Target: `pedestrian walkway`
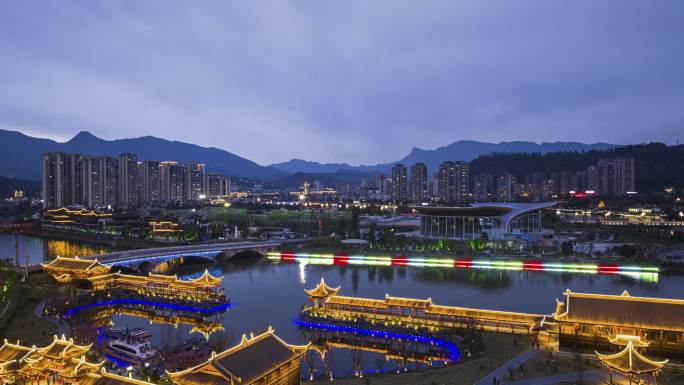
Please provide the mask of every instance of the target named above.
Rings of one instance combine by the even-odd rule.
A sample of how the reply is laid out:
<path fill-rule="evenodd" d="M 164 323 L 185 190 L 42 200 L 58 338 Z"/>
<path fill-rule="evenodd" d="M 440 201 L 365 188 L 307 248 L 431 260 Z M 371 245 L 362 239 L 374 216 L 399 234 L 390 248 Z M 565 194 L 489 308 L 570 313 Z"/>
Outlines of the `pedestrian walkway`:
<path fill-rule="evenodd" d="M 482 379 L 474 385 L 492 385 L 494 382 L 494 378 L 499 379 L 503 378 L 508 372 L 509 368 L 514 369 L 518 367 L 523 363 L 535 356 L 540 350 L 533 348 L 529 348 L 498 368 Z"/>
<path fill-rule="evenodd" d="M 608 376 L 606 372 L 600 369 L 586 371 L 570 373 L 545 377 L 541 377 L 507 383 L 506 385 L 550 385 L 554 384 L 575 382 L 579 383 L 581 372 L 582 384 L 600 384 L 607 383 L 608 379 Z"/>

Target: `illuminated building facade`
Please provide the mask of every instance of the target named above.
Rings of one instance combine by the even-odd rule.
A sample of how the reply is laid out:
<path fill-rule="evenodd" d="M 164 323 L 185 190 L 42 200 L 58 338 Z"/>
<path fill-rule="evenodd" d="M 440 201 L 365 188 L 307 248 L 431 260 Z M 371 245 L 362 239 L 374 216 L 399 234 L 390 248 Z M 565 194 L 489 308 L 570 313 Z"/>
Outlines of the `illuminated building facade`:
<path fill-rule="evenodd" d="M 137 155 L 129 153 L 124 153 L 119 156 L 119 177 L 118 181 L 119 185 L 118 201 L 120 206 L 127 207 L 134 207 L 138 205 L 139 192 L 138 167 Z"/>
<path fill-rule="evenodd" d="M 111 269 L 107 266 L 100 264 L 97 260 L 81 259 L 77 257 L 72 258 L 60 257 L 58 257 L 46 264 L 41 264 L 45 272 L 61 283 L 67 283 L 73 280 L 84 280 L 108 274 Z"/>
<path fill-rule="evenodd" d="M 440 165 L 438 173 L 438 187 L 437 194 L 441 201 L 446 203 L 451 202 L 462 202 L 469 199 L 469 167 L 468 163 L 461 161 L 445 161 Z"/>
<path fill-rule="evenodd" d="M 554 318 L 559 328 L 559 343 L 562 348 L 580 347 L 588 349 L 610 349 L 608 341 L 618 335 L 626 335 L 635 336 L 649 343 L 648 350 L 650 354 L 655 354 L 681 357 L 684 352 L 684 300 L 679 300 L 639 297 L 633 297 L 626 291 L 621 295 L 610 295 L 575 293 L 568 290 L 564 293 L 564 301 L 558 301 Z"/>
<path fill-rule="evenodd" d="M 478 201 L 490 201 L 495 198 L 494 183 L 494 178 L 489 174 L 485 173 L 481 173 L 474 177 L 473 188 L 473 198 Z"/>
<path fill-rule="evenodd" d="M 145 382 L 106 373 L 103 367 L 105 362 L 93 363 L 89 362 L 84 358 L 90 350 L 92 345 L 78 345 L 71 339 L 54 336 L 52 343 L 47 346 L 39 348 L 22 346 L 18 341 L 16 344 L 8 343 L 6 339 L 0 347 L 0 384 L 4 385 L 33 383 L 46 384 L 101 385 L 117 385 L 121 384 L 142 385 L 152 385 Z"/>
<path fill-rule="evenodd" d="M 206 178 L 205 165 L 197 163 L 186 163 L 185 180 L 185 199 L 187 200 L 194 201 L 206 199 L 206 186 L 207 182 Z"/>
<path fill-rule="evenodd" d="M 173 161 L 165 161 L 160 163 L 161 167 L 161 201 L 164 203 L 172 203 L 186 200 L 185 199 L 185 167 Z"/>
<path fill-rule="evenodd" d="M 537 204 L 513 203 L 478 203 L 465 207 L 435 207 L 419 206 L 413 207 L 421 216 L 420 231 L 422 236 L 432 238 L 447 238 L 460 240 L 479 239 L 485 234 L 489 240 L 504 239 L 506 235 L 521 236 L 531 238 L 542 233 L 541 210 L 554 206 L 555 202 Z"/>
<path fill-rule="evenodd" d="M 139 181 L 141 197 L 140 200 L 142 204 L 152 204 L 161 202 L 161 165 L 159 161 L 144 160 L 139 165 Z"/>
<path fill-rule="evenodd" d="M 397 164 L 392 167 L 391 186 L 391 194 L 390 194 L 392 202 L 397 203 L 403 203 L 407 202 L 408 198 L 408 185 L 407 168 L 402 164 Z"/>
<path fill-rule="evenodd" d="M 207 193 L 208 197 L 224 197 L 230 195 L 231 183 L 231 178 L 218 174 L 212 173 L 207 173 Z"/>
<path fill-rule="evenodd" d="M 114 291 L 118 290 L 132 292 L 145 296 L 150 297 L 186 300 L 195 302 L 210 301 L 221 302 L 225 301 L 220 285 L 223 277 L 214 277 L 205 270 L 204 274 L 196 279 L 188 280 L 180 280 L 175 276 L 151 274 L 147 276 L 138 276 L 114 273 L 89 277 L 93 291 Z"/>
<path fill-rule="evenodd" d="M 59 152 L 43 154 L 42 162 L 42 194 L 44 202 L 43 207 L 48 209 L 70 205 L 82 204 L 81 173 L 81 168 L 79 164 L 79 156 L 76 154 L 70 154 Z"/>
<path fill-rule="evenodd" d="M 515 333 L 528 333 L 543 319 L 542 315 L 445 306 L 433 304 L 431 299 L 416 299 L 385 296 L 384 300 L 341 296 L 337 295 L 339 288 L 329 288 L 323 281 L 315 288 L 307 291 L 309 299 L 313 306 L 304 309 L 304 314 L 314 320 L 321 320 L 332 319 L 342 321 L 355 321 L 362 319 L 371 323 L 376 323 L 387 326 L 396 326 L 410 328 L 462 328 L 475 327 L 479 329 Z"/>
<path fill-rule="evenodd" d="M 516 177 L 509 173 L 504 173 L 496 178 L 496 196 L 498 200 L 504 202 L 508 202 L 512 201 L 515 195 Z"/>
<path fill-rule="evenodd" d="M 427 166 L 423 163 L 415 163 L 411 168 L 411 186 L 410 190 L 411 194 L 411 199 L 415 202 L 427 202 L 429 199 L 429 192 L 428 173 Z"/>
<path fill-rule="evenodd" d="M 275 335 L 274 330 L 270 327 L 265 333 L 249 338 L 243 335 L 241 342 L 237 345 L 223 352 L 215 354 L 206 362 L 179 372 L 168 373 L 169 380 L 178 385 L 203 385 L 207 384 L 222 385 L 236 384 L 247 385 L 257 384 L 270 385 L 293 385 L 300 384 L 301 357 L 306 353 L 309 345 L 297 346 L 288 344 Z"/>

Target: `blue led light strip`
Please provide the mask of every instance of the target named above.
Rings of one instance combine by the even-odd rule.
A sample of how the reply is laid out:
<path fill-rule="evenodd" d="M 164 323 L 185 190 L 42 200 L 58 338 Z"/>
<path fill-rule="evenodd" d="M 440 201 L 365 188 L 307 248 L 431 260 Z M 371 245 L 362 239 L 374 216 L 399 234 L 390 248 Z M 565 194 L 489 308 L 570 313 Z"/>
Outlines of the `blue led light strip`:
<path fill-rule="evenodd" d="M 78 306 L 71 308 L 64 313 L 65 318 L 82 311 L 90 308 L 97 307 L 126 304 L 143 305 L 147 305 L 167 309 L 183 311 L 187 311 L 208 314 L 221 311 L 231 307 L 231 304 L 227 303 L 207 308 L 202 308 L 190 306 L 143 300 L 131 299 L 121 299 L 119 300 L 112 300 L 99 302 L 91 304 Z"/>
<path fill-rule="evenodd" d="M 299 326 L 310 328 L 344 332 L 375 336 L 386 338 L 417 341 L 418 342 L 436 344 L 440 346 L 444 346 L 448 354 L 450 360 L 455 361 L 460 358 L 460 350 L 456 345 L 449 341 L 426 336 L 398 333 L 379 330 L 372 330 L 343 325 L 320 323 L 305 321 L 299 319 L 294 322 Z"/>

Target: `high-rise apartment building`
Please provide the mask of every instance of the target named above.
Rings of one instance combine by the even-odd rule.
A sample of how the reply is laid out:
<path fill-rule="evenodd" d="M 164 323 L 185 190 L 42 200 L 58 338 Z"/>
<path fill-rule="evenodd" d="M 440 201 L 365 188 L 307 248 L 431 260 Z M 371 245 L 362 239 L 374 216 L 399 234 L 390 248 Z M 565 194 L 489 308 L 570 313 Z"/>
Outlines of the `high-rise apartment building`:
<path fill-rule="evenodd" d="M 161 196 L 161 162 L 157 161 L 146 160 L 139 163 L 139 181 L 141 198 L 140 196 L 140 202 L 145 204 L 158 203 L 162 201 Z"/>
<path fill-rule="evenodd" d="M 82 204 L 83 196 L 81 175 L 80 156 L 76 154 L 70 154 L 58 152 L 44 154 L 42 160 L 43 166 L 42 189 L 44 202 L 43 206 L 48 209 L 72 205 Z"/>
<path fill-rule="evenodd" d="M 185 194 L 185 174 L 186 170 L 184 166 L 172 161 L 160 162 L 161 176 L 161 201 L 164 203 L 171 203 L 185 200 L 184 192 Z"/>
<path fill-rule="evenodd" d="M 444 202 L 462 202 L 469 199 L 469 166 L 466 162 L 460 161 L 445 161 L 440 166 L 438 173 L 438 197 Z"/>
<path fill-rule="evenodd" d="M 105 207 L 113 207 L 117 205 L 118 198 L 118 161 L 114 158 L 108 156 L 100 157 L 100 164 L 101 170 L 100 175 L 102 179 L 102 205 Z"/>
<path fill-rule="evenodd" d="M 185 194 L 186 200 L 194 201 L 204 199 L 206 198 L 206 178 L 205 165 L 197 163 L 188 163 L 186 165 Z"/>
<path fill-rule="evenodd" d="M 91 156 L 83 156 L 80 158 L 81 174 L 82 202 L 84 206 L 93 208 L 105 206 L 104 201 L 104 188 L 103 161 L 101 157 Z"/>
<path fill-rule="evenodd" d="M 397 164 L 392 168 L 391 189 L 391 200 L 395 203 L 403 203 L 407 202 L 408 198 L 407 169 L 403 164 Z"/>
<path fill-rule="evenodd" d="M 473 185 L 473 199 L 480 201 L 490 201 L 494 199 L 496 195 L 494 187 L 494 179 L 491 175 L 486 173 L 475 175 Z"/>
<path fill-rule="evenodd" d="M 618 158 L 613 160 L 614 169 L 613 174 L 614 179 L 613 186 L 613 194 L 620 195 L 635 192 L 635 162 L 634 158 Z"/>
<path fill-rule="evenodd" d="M 497 200 L 504 202 L 509 202 L 514 199 L 515 193 L 516 177 L 510 173 L 506 173 L 501 175 L 496 178 Z"/>
<path fill-rule="evenodd" d="M 411 198 L 415 203 L 422 202 L 427 202 L 429 199 L 429 192 L 428 173 L 427 166 L 423 163 L 415 163 L 411 168 L 411 185 L 410 192 Z"/>
<path fill-rule="evenodd" d="M 133 207 L 138 205 L 139 193 L 138 165 L 137 156 L 131 153 L 124 153 L 119 156 L 119 178 L 118 182 L 119 186 L 118 199 L 119 206 L 129 206 Z"/>
<path fill-rule="evenodd" d="M 230 188 L 231 180 L 227 177 L 219 174 L 209 173 L 207 175 L 207 197 L 222 197 L 226 196 L 230 194 Z"/>

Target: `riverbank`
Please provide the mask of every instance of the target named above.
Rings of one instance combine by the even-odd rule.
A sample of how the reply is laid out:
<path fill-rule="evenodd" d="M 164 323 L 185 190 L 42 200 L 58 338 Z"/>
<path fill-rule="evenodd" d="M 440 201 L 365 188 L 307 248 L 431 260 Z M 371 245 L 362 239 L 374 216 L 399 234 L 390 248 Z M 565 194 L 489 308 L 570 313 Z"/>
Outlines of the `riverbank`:
<path fill-rule="evenodd" d="M 346 378 L 336 378 L 334 382 L 346 385 L 404 385 L 427 384 L 454 385 L 471 385 L 487 375 L 494 370 L 518 355 L 530 346 L 529 342 L 524 336 L 508 334 L 483 332 L 482 341 L 487 349 L 482 356 L 466 358 L 462 361 L 444 366 L 434 367 L 423 370 L 401 373 L 365 374 L 363 378 L 354 377 Z M 320 385 L 330 383 L 329 379 L 319 379 L 310 383 Z"/>
<path fill-rule="evenodd" d="M 141 239 L 125 238 L 110 236 L 95 235 L 84 232 L 65 231 L 53 229 L 34 228 L 22 231 L 23 235 L 32 236 L 49 239 L 75 241 L 103 245 L 107 246 L 112 249 L 136 249 L 160 247 L 170 247 L 179 245 L 175 242 L 163 242 Z"/>
<path fill-rule="evenodd" d="M 0 330 L 0 339 L 6 339 L 10 341 L 15 341 L 20 340 L 23 345 L 45 345 L 51 341 L 52 337 L 58 333 L 58 327 L 48 320 L 36 316 L 33 311 L 44 299 L 60 288 L 57 285 L 49 281 L 47 276 L 43 272 L 30 275 L 28 283 L 22 283 L 15 294 L 10 299 L 12 303 L 10 308 L 3 319 L 3 330 Z"/>

